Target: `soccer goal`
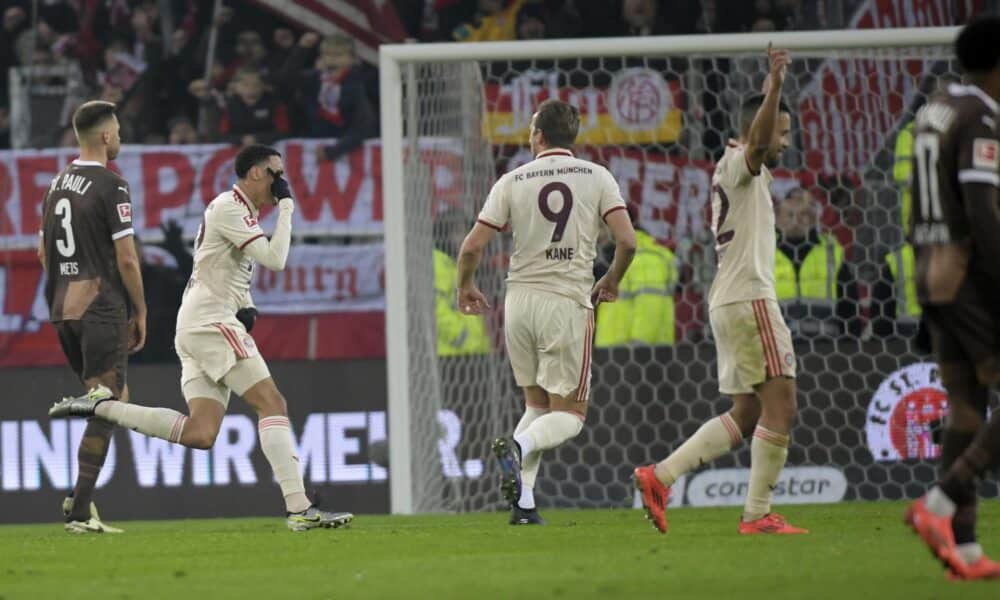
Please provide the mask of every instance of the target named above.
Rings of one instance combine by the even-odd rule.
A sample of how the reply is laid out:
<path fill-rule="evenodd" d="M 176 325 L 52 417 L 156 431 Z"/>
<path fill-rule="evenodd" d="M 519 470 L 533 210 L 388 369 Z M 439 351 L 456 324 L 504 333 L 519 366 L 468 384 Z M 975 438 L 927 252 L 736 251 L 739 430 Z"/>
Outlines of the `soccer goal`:
<path fill-rule="evenodd" d="M 909 122 L 927 96 L 958 77 L 951 47 L 956 27 L 458 44 L 394 45 L 380 47 L 382 151 L 386 262 L 390 488 L 393 513 L 498 509 L 497 471 L 488 450 L 492 437 L 511 433 L 523 407 L 503 351 L 501 313 L 509 235 L 494 241 L 479 271 L 479 285 L 493 300 L 494 310 L 482 320 L 455 315 L 453 302 L 454 254 L 498 175 L 531 159 L 526 144 L 533 107 L 553 96 L 577 104 L 582 115 L 576 154 L 608 166 L 618 180 L 626 200 L 636 206 L 639 226 L 673 253 L 674 274 L 655 291 L 673 312 L 657 344 L 626 339 L 595 349 L 591 409 L 582 434 L 544 459 L 536 490 L 540 506 L 591 507 L 632 506 L 631 468 L 663 456 L 729 402 L 718 394 L 715 361 L 705 302 L 715 263 L 708 222 L 711 169 L 730 137 L 735 137 L 737 106 L 762 87 L 767 43 L 790 49 L 794 60 L 783 93 L 793 115 L 792 144 L 776 173 L 772 191 L 777 204 L 793 193 L 812 198 L 815 245 L 824 249 L 781 301 L 796 337 L 800 415 L 776 503 L 915 497 L 934 478 L 935 432 L 945 411 L 945 397 L 931 358 L 912 345 L 916 317 L 903 224 L 907 220 L 910 167 Z M 742 504 L 749 458 L 749 445 L 678 483 L 672 501 L 694 505 Z"/>

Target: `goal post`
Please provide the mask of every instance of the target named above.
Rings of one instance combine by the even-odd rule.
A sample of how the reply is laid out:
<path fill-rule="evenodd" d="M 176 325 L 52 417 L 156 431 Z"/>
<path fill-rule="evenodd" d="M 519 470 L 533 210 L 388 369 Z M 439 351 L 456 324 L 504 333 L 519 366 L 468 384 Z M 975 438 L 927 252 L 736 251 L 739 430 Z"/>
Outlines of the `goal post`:
<path fill-rule="evenodd" d="M 719 142 L 732 132 L 731 109 L 760 86 L 760 58 L 769 43 L 790 50 L 794 59 L 809 59 L 809 66 L 789 73 L 789 102 L 809 113 L 793 115 L 793 148 L 783 166 L 785 192 L 796 185 L 816 191 L 823 213 L 822 226 L 844 234 L 844 245 L 858 248 L 846 262 L 859 281 L 873 280 L 878 256 L 901 239 L 897 207 L 901 193 L 892 178 L 892 141 L 929 75 L 954 74 L 952 46 L 958 27 L 794 32 L 501 42 L 383 45 L 379 49 L 384 216 L 390 508 L 394 514 L 498 508 L 495 468 L 486 449 L 492 436 L 509 434 L 520 415 L 520 399 L 502 351 L 502 314 L 492 314 L 457 335 L 454 353 L 448 350 L 439 315 L 446 310 L 434 287 L 456 236 L 442 221 L 471 225 L 497 175 L 524 160 L 526 141 L 515 113 L 531 112 L 540 97 L 560 94 L 581 105 L 591 127 L 580 155 L 612 167 L 627 200 L 639 204 L 640 224 L 672 250 L 686 274 L 676 301 L 677 341 L 657 346 L 630 344 L 596 353 L 591 414 L 581 437 L 544 464 L 539 480 L 543 506 L 618 506 L 631 504 L 619 464 L 653 460 L 680 441 L 720 406 L 703 305 L 715 260 L 705 236 L 704 202 L 679 200 L 684 186 L 703 187 Z M 847 498 L 883 498 L 913 495 L 900 473 L 926 478 L 933 451 L 889 463 L 873 449 L 868 425 L 871 398 L 894 372 L 927 359 L 915 353 L 905 335 L 871 334 L 871 292 L 854 297 L 857 320 L 866 322 L 857 332 L 824 338 L 805 335 L 795 343 L 803 358 L 800 373 L 813 367 L 812 379 L 800 385 L 801 431 L 793 440 L 791 465 L 837 465 L 848 482 Z M 499 235 L 482 268 L 488 295 L 501 305 L 508 238 Z M 903 446 L 921 446 L 927 423 L 886 433 L 889 454 L 900 453 L 891 441 L 903 435 Z M 882 73 L 856 72 L 855 65 L 829 65 L 837 60 L 874 62 Z M 637 90 L 617 105 L 610 93 L 629 86 Z M 748 452 L 743 450 L 722 466 L 747 466 Z M 845 205 L 834 195 L 846 193 L 864 198 Z M 469 336 L 481 336 L 489 345 L 470 348 Z M 658 94 L 671 96 L 662 107 L 648 105 Z M 844 113 L 823 104 L 832 98 Z M 846 78 L 862 77 L 861 87 Z M 685 300 L 690 289 L 699 300 Z"/>

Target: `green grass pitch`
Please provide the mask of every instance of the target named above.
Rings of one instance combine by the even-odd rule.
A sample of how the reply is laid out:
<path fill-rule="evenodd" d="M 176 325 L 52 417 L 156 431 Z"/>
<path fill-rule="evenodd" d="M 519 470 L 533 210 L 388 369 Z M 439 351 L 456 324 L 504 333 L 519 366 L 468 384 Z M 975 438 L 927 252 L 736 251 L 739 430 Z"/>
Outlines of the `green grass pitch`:
<path fill-rule="evenodd" d="M 636 510 L 543 511 L 549 523 L 543 527 L 509 527 L 504 513 L 405 517 L 359 516 L 351 529 L 288 533 L 281 518 L 196 520 L 112 523 L 127 529 L 123 535 L 69 536 L 57 524 L 0 526 L 0 596 L 3 600 L 49 598 L 166 598 L 192 600 L 228 598 L 471 598 L 554 599 L 615 598 L 747 600 L 776 599 L 918 600 L 1000 598 L 1000 582 L 950 583 L 913 534 L 901 524 L 902 503 L 882 502 L 781 508 L 790 521 L 812 529 L 811 535 L 784 537 L 740 537 L 735 532 L 739 508 L 670 510 L 671 532 L 665 536 L 655 533 Z M 988 501 L 981 506 L 980 536 L 987 550 L 1000 555 L 1000 503 Z"/>

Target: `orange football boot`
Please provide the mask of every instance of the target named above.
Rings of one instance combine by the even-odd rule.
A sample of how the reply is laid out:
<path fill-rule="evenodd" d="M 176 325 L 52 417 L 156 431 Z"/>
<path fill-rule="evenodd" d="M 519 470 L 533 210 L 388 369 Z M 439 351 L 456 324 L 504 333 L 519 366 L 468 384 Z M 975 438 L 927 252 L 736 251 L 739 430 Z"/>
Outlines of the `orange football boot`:
<path fill-rule="evenodd" d="M 951 517 L 944 517 L 936 515 L 927 508 L 924 496 L 910 504 L 904 515 L 904 521 L 918 534 L 934 555 L 951 571 L 957 576 L 964 576 L 967 571 L 968 567 L 959 555 L 954 539 Z"/>
<path fill-rule="evenodd" d="M 959 573 L 949 567 L 948 574 L 949 578 L 956 581 L 963 580 L 977 580 L 1000 579 L 1000 563 L 996 562 L 984 555 L 975 562 L 964 566 L 963 572 Z"/>
<path fill-rule="evenodd" d="M 739 527 L 739 533 L 743 535 L 774 534 L 783 535 L 792 534 L 805 534 L 810 532 L 806 529 L 800 528 L 791 525 L 786 522 L 783 516 L 773 512 L 765 515 L 759 519 L 747 522 L 741 520 Z"/>
<path fill-rule="evenodd" d="M 636 489 L 640 492 L 646 515 L 647 520 L 651 521 L 654 526 L 660 533 L 667 534 L 668 526 L 665 516 L 665 511 L 669 498 L 671 490 L 656 478 L 653 465 L 647 465 L 634 468 L 633 482 Z"/>

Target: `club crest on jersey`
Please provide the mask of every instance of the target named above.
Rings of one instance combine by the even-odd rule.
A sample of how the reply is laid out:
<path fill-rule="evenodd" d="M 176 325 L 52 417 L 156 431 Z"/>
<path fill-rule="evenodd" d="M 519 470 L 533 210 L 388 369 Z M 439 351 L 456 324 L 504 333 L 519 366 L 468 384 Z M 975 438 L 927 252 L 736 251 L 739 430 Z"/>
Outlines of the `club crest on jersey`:
<path fill-rule="evenodd" d="M 130 203 L 118 203 L 117 206 L 117 210 L 120 222 L 125 223 L 132 223 L 132 208 Z"/>
<path fill-rule="evenodd" d="M 1000 144 L 997 140 L 985 138 L 978 138 L 974 140 L 973 149 L 973 167 L 993 171 L 998 171 L 998 160 L 1000 160 L 1000 152 L 997 151 Z"/>
<path fill-rule="evenodd" d="M 258 225 L 258 219 L 249 215 L 243 216 L 243 220 L 246 225 L 248 229 L 252 229 Z"/>
<path fill-rule="evenodd" d="M 251 353 L 255 352 L 256 348 L 255 343 L 252 337 L 248 334 L 242 337 L 242 343 L 246 350 Z"/>

